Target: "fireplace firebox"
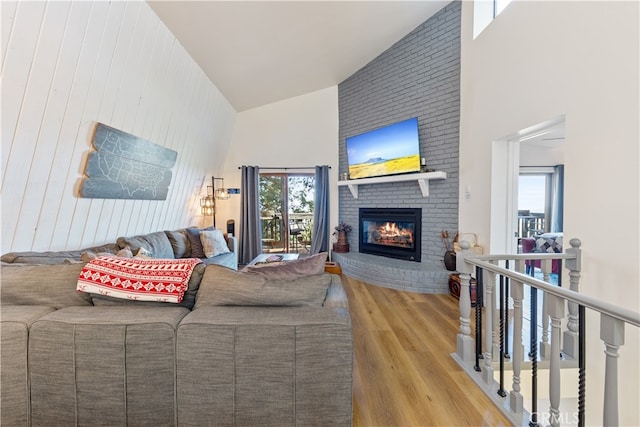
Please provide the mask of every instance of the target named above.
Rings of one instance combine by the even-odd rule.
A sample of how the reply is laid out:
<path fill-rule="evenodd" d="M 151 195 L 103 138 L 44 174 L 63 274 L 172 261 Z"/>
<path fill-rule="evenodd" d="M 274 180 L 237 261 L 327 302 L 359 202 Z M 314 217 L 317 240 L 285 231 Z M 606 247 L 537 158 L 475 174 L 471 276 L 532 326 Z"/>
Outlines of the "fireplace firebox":
<path fill-rule="evenodd" d="M 422 208 L 359 208 L 359 252 L 417 262 L 421 262 L 421 230 Z"/>

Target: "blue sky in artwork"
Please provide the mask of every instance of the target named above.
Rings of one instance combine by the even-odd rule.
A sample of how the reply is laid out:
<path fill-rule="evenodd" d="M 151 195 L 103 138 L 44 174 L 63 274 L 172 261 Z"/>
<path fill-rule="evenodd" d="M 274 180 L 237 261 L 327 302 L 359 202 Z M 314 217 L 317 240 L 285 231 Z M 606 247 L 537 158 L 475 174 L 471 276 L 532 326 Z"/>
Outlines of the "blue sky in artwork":
<path fill-rule="evenodd" d="M 348 162 L 352 165 L 363 163 L 372 158 L 381 158 L 387 160 L 412 155 L 419 154 L 418 123 L 417 118 L 413 118 L 355 136 L 346 138 Z"/>

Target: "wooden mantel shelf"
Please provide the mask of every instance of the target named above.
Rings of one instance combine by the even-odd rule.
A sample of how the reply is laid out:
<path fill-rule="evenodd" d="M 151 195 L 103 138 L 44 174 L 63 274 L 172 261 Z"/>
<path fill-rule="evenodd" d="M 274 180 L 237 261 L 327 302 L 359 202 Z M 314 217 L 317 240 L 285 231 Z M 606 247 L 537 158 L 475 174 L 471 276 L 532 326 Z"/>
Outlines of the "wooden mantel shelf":
<path fill-rule="evenodd" d="M 411 181 L 417 181 L 422 192 L 423 197 L 429 197 L 429 180 L 446 179 L 447 175 L 446 172 L 440 171 L 431 172 L 414 174 L 397 175 L 349 180 L 342 181 L 338 181 L 338 186 L 348 186 L 354 198 L 358 198 L 358 186 L 363 185 L 385 183 Z"/>

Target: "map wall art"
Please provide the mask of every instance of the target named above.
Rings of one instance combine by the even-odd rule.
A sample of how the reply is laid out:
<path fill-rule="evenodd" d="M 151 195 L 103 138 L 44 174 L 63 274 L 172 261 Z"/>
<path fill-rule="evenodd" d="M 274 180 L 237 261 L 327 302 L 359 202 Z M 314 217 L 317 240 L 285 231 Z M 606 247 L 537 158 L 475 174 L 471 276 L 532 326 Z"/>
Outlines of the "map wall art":
<path fill-rule="evenodd" d="M 123 199 L 166 200 L 169 186 L 171 182 L 172 174 L 171 168 L 175 165 L 177 158 L 177 152 L 98 122 L 92 142 L 94 149 L 89 155 L 84 178 L 80 191 L 80 196 L 86 198 Z"/>

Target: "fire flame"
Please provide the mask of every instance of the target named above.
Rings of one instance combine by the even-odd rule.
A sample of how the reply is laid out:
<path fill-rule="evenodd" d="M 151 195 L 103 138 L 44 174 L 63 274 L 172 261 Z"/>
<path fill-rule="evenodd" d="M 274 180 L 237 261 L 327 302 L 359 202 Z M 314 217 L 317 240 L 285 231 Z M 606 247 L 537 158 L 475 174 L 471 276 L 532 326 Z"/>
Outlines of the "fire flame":
<path fill-rule="evenodd" d="M 413 245 L 413 234 L 412 230 L 398 227 L 397 222 L 386 222 L 376 228 L 375 239 L 376 243 L 396 245 L 404 246 L 405 245 Z"/>

